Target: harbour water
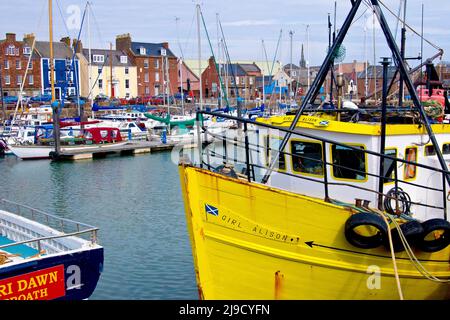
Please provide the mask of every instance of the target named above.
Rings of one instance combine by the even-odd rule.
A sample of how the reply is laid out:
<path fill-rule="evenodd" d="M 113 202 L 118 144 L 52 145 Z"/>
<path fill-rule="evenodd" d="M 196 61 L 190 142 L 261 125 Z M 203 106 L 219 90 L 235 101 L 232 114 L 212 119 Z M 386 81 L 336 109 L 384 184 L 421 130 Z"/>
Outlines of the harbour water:
<path fill-rule="evenodd" d="M 131 300 L 152 299 L 198 299 L 190 244 L 185 222 L 184 212 L 177 167 L 171 160 L 171 153 L 157 153 L 149 155 L 113 157 L 77 162 L 22 161 L 13 156 L 0 158 L 0 194 L 2 198 L 32 206 L 68 219 L 74 219 L 100 228 L 99 238 L 101 244 L 105 249 L 104 270 L 96 289 L 90 299 L 127 299 Z"/>

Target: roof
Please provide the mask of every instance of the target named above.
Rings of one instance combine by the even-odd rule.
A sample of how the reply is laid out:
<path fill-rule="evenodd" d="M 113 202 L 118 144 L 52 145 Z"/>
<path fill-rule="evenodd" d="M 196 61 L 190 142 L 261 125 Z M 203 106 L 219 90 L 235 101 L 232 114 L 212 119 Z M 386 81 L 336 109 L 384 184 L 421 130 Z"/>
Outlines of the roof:
<path fill-rule="evenodd" d="M 247 64 L 256 64 L 259 69 L 260 69 L 261 73 L 265 75 L 269 75 L 272 67 L 272 61 L 261 61 L 241 60 L 237 60 L 232 62 L 234 63 Z M 195 75 L 199 76 L 198 64 L 198 60 L 194 59 L 185 59 L 187 60 L 183 60 L 183 61 Z M 208 60 L 201 60 L 201 74 L 208 66 Z M 280 62 L 276 61 L 273 68 L 273 73 L 277 73 L 275 72 L 281 67 Z M 225 63 L 222 60 L 221 63 Z"/>
<path fill-rule="evenodd" d="M 71 48 L 64 43 L 60 42 L 53 42 L 53 55 L 55 59 L 70 59 L 74 56 L 73 51 Z M 49 58 L 50 56 L 50 43 L 46 41 L 36 41 L 35 44 L 35 50 L 37 50 L 39 54 L 42 58 Z"/>
<path fill-rule="evenodd" d="M 366 71 L 367 71 L 367 77 L 370 79 L 375 78 L 375 74 L 377 79 L 382 79 L 383 77 L 383 66 L 373 66 L 368 66 L 367 70 L 362 72 L 357 73 L 357 78 L 365 78 L 366 74 Z M 396 71 L 396 67 L 394 66 L 389 66 L 388 69 L 388 79 L 394 78 L 393 77 Z"/>
<path fill-rule="evenodd" d="M 244 71 L 248 73 L 251 72 L 255 72 L 260 73 L 261 71 L 259 67 L 255 64 L 253 64 L 239 63 L 239 65 Z"/>
<path fill-rule="evenodd" d="M 126 53 L 120 50 L 112 50 L 113 62 L 112 60 L 113 66 L 119 66 L 128 67 L 133 66 L 131 62 L 128 58 Z M 103 62 L 95 62 L 93 58 L 91 60 L 93 65 L 103 66 L 104 65 L 110 65 L 110 61 L 109 59 L 111 52 L 111 50 L 105 49 L 91 49 L 91 54 L 92 56 L 97 55 L 101 55 L 105 56 L 105 61 Z M 85 59 L 89 60 L 89 49 L 83 49 L 83 55 L 87 58 Z M 127 58 L 127 63 L 122 63 L 120 57 L 122 56 L 126 56 Z"/>
<path fill-rule="evenodd" d="M 161 48 L 163 48 L 163 43 L 152 43 L 136 42 L 132 42 L 131 45 L 131 49 L 135 55 L 139 56 L 140 54 L 140 48 L 142 47 L 146 49 L 146 54 L 143 56 L 161 56 Z M 170 49 L 166 49 L 167 55 L 169 57 L 176 57 Z"/>
<path fill-rule="evenodd" d="M 283 67 L 285 71 L 286 70 L 290 70 L 291 66 L 290 62 L 289 64 L 287 64 Z M 300 69 L 297 65 L 293 64 L 292 63 L 292 68 L 293 70 Z"/>

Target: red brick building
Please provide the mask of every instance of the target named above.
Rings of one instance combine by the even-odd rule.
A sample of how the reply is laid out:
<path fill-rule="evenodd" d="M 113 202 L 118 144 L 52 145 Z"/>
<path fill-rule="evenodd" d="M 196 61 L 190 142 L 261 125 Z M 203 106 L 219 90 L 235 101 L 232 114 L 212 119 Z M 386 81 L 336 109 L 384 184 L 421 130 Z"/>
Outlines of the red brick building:
<path fill-rule="evenodd" d="M 255 97 L 257 88 L 256 78 L 262 76 L 261 69 L 255 64 L 231 63 L 233 64 L 220 65 L 221 75 L 223 85 L 228 92 L 227 95 L 230 97 L 235 97 L 239 92 L 239 96 L 246 99 L 251 99 Z M 214 63 L 214 59 L 211 57 L 208 63 L 208 67 L 202 72 L 202 88 L 204 97 L 208 98 L 211 97 L 217 98 L 220 91 L 220 83 L 216 67 Z"/>
<path fill-rule="evenodd" d="M 18 96 L 25 74 L 30 54 L 33 54 L 30 63 L 24 85 L 23 92 L 24 95 L 37 95 L 41 93 L 41 74 L 40 59 L 36 54 L 31 52 L 31 46 L 22 41 L 17 41 L 15 33 L 6 33 L 6 39 L 0 41 L 0 72 L 2 79 L 2 83 L 3 91 L 5 96 Z"/>
<path fill-rule="evenodd" d="M 133 42 L 131 38 L 130 34 L 116 36 L 116 50 L 121 50 L 127 53 L 132 62 L 137 68 L 137 74 L 138 96 L 153 96 L 165 93 L 172 95 L 178 92 L 179 87 L 178 80 L 178 69 L 177 58 L 170 49 L 167 42 L 159 43 L 153 43 Z"/>

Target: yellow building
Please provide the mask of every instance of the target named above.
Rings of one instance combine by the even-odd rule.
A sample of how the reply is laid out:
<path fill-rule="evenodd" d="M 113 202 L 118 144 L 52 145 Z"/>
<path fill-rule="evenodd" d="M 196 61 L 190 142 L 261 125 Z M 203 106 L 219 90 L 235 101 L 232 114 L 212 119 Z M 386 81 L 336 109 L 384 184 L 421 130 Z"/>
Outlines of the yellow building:
<path fill-rule="evenodd" d="M 91 61 L 89 66 L 89 49 L 83 49 L 77 54 L 80 61 L 81 95 L 85 97 L 91 96 L 93 99 L 99 95 L 113 96 L 117 98 L 131 98 L 137 96 L 137 68 L 134 66 L 125 52 L 118 50 L 96 49 L 91 49 Z M 111 80 L 111 62 L 110 57 L 112 54 L 112 83 Z"/>

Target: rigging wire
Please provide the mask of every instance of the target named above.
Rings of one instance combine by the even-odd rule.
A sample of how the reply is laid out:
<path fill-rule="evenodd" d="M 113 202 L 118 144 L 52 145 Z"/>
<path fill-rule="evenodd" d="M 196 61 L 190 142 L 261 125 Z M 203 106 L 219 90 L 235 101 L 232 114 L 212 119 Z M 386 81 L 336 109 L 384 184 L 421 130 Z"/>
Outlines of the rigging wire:
<path fill-rule="evenodd" d="M 64 17 L 61 7 L 59 3 L 59 0 L 56 0 L 56 2 L 61 18 L 66 31 L 68 36 L 70 36 L 70 38 L 74 38 L 74 37 L 70 31 L 66 23 L 66 19 L 65 21 Z"/>
<path fill-rule="evenodd" d="M 424 41 L 434 48 L 439 51 L 442 50 L 441 48 L 425 38 L 424 37 L 423 35 L 422 35 L 409 25 L 400 17 L 396 14 L 386 5 L 380 0 L 378 2 L 392 15 L 402 23 L 415 34 L 419 37 Z"/>

